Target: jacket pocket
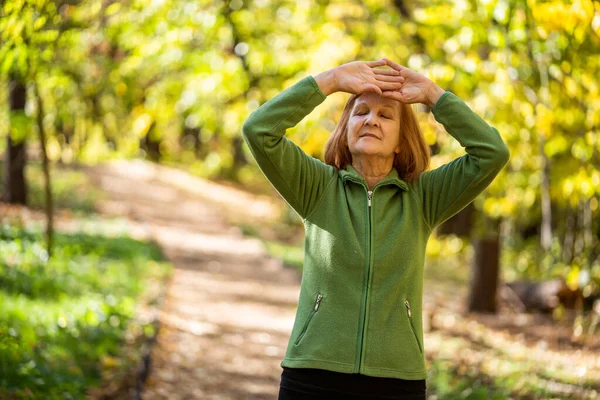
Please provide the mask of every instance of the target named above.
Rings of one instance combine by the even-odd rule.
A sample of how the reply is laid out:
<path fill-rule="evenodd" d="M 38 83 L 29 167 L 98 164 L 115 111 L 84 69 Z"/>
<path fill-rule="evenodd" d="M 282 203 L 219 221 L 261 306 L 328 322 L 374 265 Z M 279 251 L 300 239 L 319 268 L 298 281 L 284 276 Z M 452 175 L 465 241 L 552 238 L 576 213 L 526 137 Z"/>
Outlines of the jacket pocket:
<path fill-rule="evenodd" d="M 313 317 L 316 313 L 318 310 L 323 296 L 319 293 L 316 299 L 314 308 L 311 313 L 307 319 L 301 332 L 297 339 L 296 338 L 295 344 L 298 345 L 306 333 L 308 329 L 310 323 Z"/>
<path fill-rule="evenodd" d="M 417 336 L 416 331 L 414 327 L 412 319 L 412 315 L 409 302 L 407 301 L 409 300 L 405 300 L 405 302 L 404 302 L 407 309 L 407 315 L 408 313 L 409 320 L 413 334 L 418 346 L 421 353 L 422 355 L 423 353 L 423 351 L 420 343 Z"/>

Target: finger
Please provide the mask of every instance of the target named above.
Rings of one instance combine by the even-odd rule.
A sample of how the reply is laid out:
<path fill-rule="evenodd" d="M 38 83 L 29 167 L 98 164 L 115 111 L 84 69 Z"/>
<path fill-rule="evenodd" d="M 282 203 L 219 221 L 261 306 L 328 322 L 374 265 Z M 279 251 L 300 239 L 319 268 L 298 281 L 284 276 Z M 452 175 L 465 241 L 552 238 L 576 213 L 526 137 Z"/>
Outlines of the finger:
<path fill-rule="evenodd" d="M 399 102 L 404 103 L 403 98 L 399 92 L 391 91 L 387 91 L 389 92 L 383 92 L 382 95 L 384 97 L 390 98 L 394 100 Z"/>
<path fill-rule="evenodd" d="M 386 63 L 388 65 L 391 67 L 395 70 L 402 72 L 403 69 L 405 69 L 407 68 L 386 58 L 383 58 L 383 59 Z"/>
<path fill-rule="evenodd" d="M 375 61 L 366 62 L 367 66 L 372 67 L 381 66 L 386 64 L 386 63 L 383 58 L 379 60 Z"/>
<path fill-rule="evenodd" d="M 391 98 L 392 99 L 400 102 L 404 102 L 404 98 L 401 92 L 397 91 L 384 91 L 382 94 L 383 97 Z"/>
<path fill-rule="evenodd" d="M 370 84 L 366 84 L 364 88 L 364 91 L 369 91 L 378 93 L 380 95 L 382 94 L 382 90 L 376 85 Z"/>
<path fill-rule="evenodd" d="M 378 75 L 394 76 L 398 76 L 400 72 L 393 69 L 373 69 L 373 72 Z"/>
<path fill-rule="evenodd" d="M 379 83 L 378 81 L 378 86 L 383 90 L 398 90 L 402 88 L 403 86 L 403 82 L 386 82 L 380 81 Z"/>
<path fill-rule="evenodd" d="M 393 76 L 379 75 L 374 77 L 377 81 L 386 82 L 398 82 L 403 83 L 405 82 L 405 78 L 401 76 Z"/>

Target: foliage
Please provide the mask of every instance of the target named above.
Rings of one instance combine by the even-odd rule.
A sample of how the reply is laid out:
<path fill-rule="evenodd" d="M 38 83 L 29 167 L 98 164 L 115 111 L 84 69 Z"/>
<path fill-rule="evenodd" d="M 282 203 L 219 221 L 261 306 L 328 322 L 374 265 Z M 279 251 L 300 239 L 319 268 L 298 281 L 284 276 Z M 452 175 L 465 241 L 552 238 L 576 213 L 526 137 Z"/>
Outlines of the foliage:
<path fill-rule="evenodd" d="M 161 255 L 153 245 L 136 241 L 126 237 L 107 237 L 81 234 L 57 236 L 55 257 L 48 259 L 40 239 L 40 232 L 25 230 L 3 220 L 0 230 L 0 329 L 0 394 L 11 393 L 19 398 L 52 399 L 81 398 L 88 387 L 101 383 L 103 369 L 108 360 L 119 360 L 122 343 L 134 315 L 134 306 L 148 279 L 160 277 L 169 272 L 169 265 L 161 261 Z"/>
<path fill-rule="evenodd" d="M 600 134 L 598 128 L 600 109 L 599 76 L 600 5 L 590 0 L 573 1 L 499 0 L 473 2 L 440 0 L 426 3 L 335 1 L 289 3 L 281 0 L 248 2 L 236 1 L 140 0 L 116 3 L 87 0 L 81 2 L 12 0 L 2 6 L 0 54 L 4 73 L 20 71 L 24 77 L 36 72 L 47 111 L 48 151 L 51 160 L 94 162 L 104 158 L 148 156 L 205 177 L 233 179 L 253 187 L 266 185 L 240 135 L 241 124 L 256 107 L 299 79 L 356 59 L 376 59 L 385 56 L 420 72 L 467 101 L 472 109 L 497 128 L 511 149 L 511 161 L 491 185 L 475 202 L 475 207 L 493 218 L 504 218 L 512 235 L 521 235 L 542 223 L 542 200 L 546 192 L 552 206 L 553 241 L 563 242 L 562 262 L 568 266 L 577 265 L 591 273 L 600 266 L 600 242 L 598 238 L 600 215 Z M 347 94 L 334 94 L 287 134 L 310 155 L 322 158 L 324 144 L 339 119 Z M 431 114 L 418 113 L 428 143 L 434 147 L 433 168 L 464 153 L 460 145 L 437 124 Z M 531 276 L 544 276 L 558 259 L 543 259 L 540 255 L 533 259 Z M 31 117 L 35 104 L 26 107 Z"/>

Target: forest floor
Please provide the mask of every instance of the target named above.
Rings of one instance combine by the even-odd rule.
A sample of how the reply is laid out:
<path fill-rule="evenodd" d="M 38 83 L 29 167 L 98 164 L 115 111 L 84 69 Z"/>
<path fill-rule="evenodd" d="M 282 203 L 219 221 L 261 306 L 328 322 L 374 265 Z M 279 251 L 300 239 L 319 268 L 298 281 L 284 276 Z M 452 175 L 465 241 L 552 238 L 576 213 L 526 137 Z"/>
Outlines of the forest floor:
<path fill-rule="evenodd" d="M 225 203 L 246 200 L 246 212 L 250 214 L 250 202 L 266 210 L 271 206 L 269 202 L 200 180 L 168 168 L 135 162 L 111 164 L 94 167 L 89 172 L 109 198 L 99 205 L 102 212 L 127 217 L 143 225 L 175 267 L 161 311 L 159 334 L 151 354 L 151 370 L 143 392 L 143 399 L 272 399 L 277 397 L 281 369 L 279 364 L 284 355 L 294 318 L 300 280 L 298 271 L 283 267 L 282 263 L 268 255 L 260 239 L 244 237 L 240 229 L 226 222 L 222 210 L 216 209 L 209 196 L 217 196 Z"/>
<path fill-rule="evenodd" d="M 98 205 L 102 213 L 122 216 L 144 227 L 175 267 L 160 315 L 160 327 L 157 341 L 151 353 L 151 370 L 143 392 L 145 400 L 160 399 L 276 399 L 283 358 L 293 323 L 300 287 L 301 276 L 298 270 L 284 266 L 282 261 L 269 255 L 261 239 L 244 235 L 235 220 L 264 227 L 269 225 L 269 216 L 281 211 L 281 203 L 191 176 L 174 169 L 137 161 L 110 163 L 89 168 L 87 172 L 108 197 Z M 548 315 L 515 313 L 504 307 L 495 316 L 462 312 L 467 286 L 457 287 L 450 279 L 426 279 L 424 305 L 425 348 L 430 376 L 427 381 L 429 399 L 454 398 L 502 398 L 553 398 L 600 399 L 600 340 L 597 334 L 583 343 L 573 342 L 569 323 L 559 324 Z"/>

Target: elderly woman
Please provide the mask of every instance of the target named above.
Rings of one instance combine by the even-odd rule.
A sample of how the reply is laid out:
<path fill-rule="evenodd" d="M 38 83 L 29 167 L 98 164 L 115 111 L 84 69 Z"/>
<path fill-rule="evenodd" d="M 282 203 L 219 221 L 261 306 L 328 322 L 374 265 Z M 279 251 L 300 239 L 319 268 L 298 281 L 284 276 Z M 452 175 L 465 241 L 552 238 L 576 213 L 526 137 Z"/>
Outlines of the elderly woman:
<path fill-rule="evenodd" d="M 384 58 L 378 61 L 348 63 L 322 73 L 304 78 L 263 104 L 251 114 L 243 126 L 243 136 L 264 175 L 301 218 L 305 229 L 305 254 L 298 308 L 284 360 L 278 399 L 424 399 L 427 373 L 424 355 L 422 311 L 424 255 L 428 239 L 434 228 L 461 210 L 486 188 L 508 162 L 509 151 L 496 129 L 490 126 L 453 93 L 442 89 L 422 74 Z M 351 93 L 338 125 L 326 144 L 325 162 L 307 155 L 283 135 L 335 91 Z M 429 106 L 435 118 L 466 149 L 466 154 L 436 169 L 428 170 L 430 154 L 412 108 L 411 103 L 423 103 Z"/>

